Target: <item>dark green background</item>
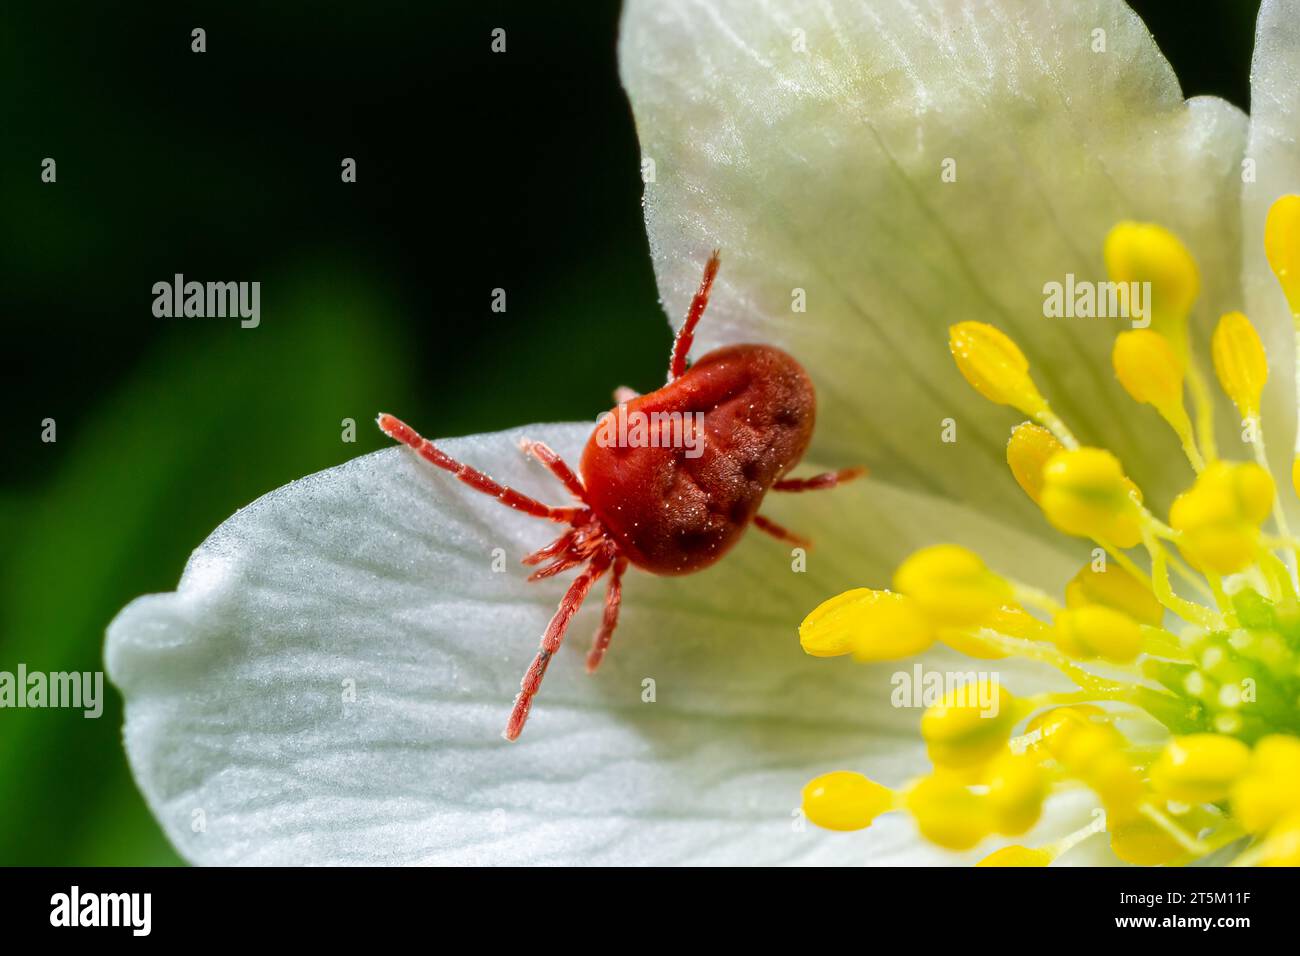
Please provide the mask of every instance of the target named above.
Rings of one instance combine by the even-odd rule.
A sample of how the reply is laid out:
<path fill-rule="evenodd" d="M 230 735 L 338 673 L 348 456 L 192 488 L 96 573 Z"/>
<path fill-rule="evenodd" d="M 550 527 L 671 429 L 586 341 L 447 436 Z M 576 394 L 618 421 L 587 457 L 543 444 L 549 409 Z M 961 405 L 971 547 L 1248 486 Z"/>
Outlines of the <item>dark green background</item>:
<path fill-rule="evenodd" d="M 134 595 L 173 588 L 189 552 L 232 511 L 280 484 L 388 444 L 371 423 L 377 410 L 392 410 L 437 436 L 494 430 L 532 421 L 591 419 L 607 406 L 612 385 L 652 388 L 662 374 L 671 337 L 657 300 L 640 214 L 638 148 L 615 68 L 616 3 L 367 3 L 171 5 L 6 4 L 0 14 L 0 169 L 4 414 L 0 419 L 0 670 L 99 670 L 104 626 Z M 135 789 L 120 746 L 121 702 L 109 688 L 106 710 L 97 722 L 67 710 L 0 710 L 0 864 L 161 864 L 178 862 Z M 1254 2 L 1136 2 L 1189 92 L 1221 94 L 1246 107 Z M 259 280 L 262 326 L 242 331 L 236 319 L 155 319 L 150 287 L 179 271 L 197 280 Z M 190 53 L 190 29 L 207 29 L 208 52 Z M 358 183 L 340 183 L 340 160 L 357 159 Z M 56 158 L 58 183 L 39 183 L 40 162 Z M 507 29 L 507 54 L 490 53 L 489 33 Z M 495 287 L 507 289 L 507 313 L 488 309 Z M 39 440 L 44 418 L 57 420 L 57 443 Z M 342 443 L 340 421 L 358 422 L 356 444 Z"/>

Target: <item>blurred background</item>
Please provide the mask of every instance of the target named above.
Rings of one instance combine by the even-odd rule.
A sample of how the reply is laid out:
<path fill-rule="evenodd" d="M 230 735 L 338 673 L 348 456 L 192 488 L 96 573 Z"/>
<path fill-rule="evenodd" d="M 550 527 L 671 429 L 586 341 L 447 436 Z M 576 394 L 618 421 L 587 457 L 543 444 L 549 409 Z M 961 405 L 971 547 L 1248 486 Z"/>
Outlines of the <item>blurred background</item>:
<path fill-rule="evenodd" d="M 104 626 L 133 596 L 174 588 L 189 553 L 234 510 L 283 483 L 389 444 L 372 425 L 377 410 L 397 412 L 430 435 L 451 436 L 539 421 L 594 420 L 618 383 L 651 389 L 662 376 L 671 336 L 658 302 L 640 214 L 639 156 L 632 119 L 616 75 L 617 2 L 411 2 L 219 4 L 46 5 L 19 0 L 0 10 L 0 102 L 4 102 L 0 181 L 3 342 L 0 361 L 5 413 L 0 424 L 0 670 L 100 671 Z M 98 721 L 71 710 L 0 710 L 0 864 L 158 865 L 180 863 L 140 799 L 120 748 L 121 700 L 110 686 Z M 1213 92 L 1247 108 L 1255 0 L 1134 1 L 1191 95 Z M 152 286 L 179 273 L 199 281 L 261 281 L 261 326 L 242 330 L 237 318 L 154 318 Z M 342 158 L 356 159 L 357 183 L 340 182 Z M 57 183 L 39 181 L 44 157 L 57 160 Z M 207 53 L 191 53 L 193 28 L 206 29 Z M 506 53 L 491 53 L 491 31 L 506 30 Z M 491 311 L 492 289 L 506 289 L 507 312 Z M 357 421 L 355 444 L 341 441 L 343 418 Z M 41 442 L 45 419 L 55 419 L 57 441 Z"/>

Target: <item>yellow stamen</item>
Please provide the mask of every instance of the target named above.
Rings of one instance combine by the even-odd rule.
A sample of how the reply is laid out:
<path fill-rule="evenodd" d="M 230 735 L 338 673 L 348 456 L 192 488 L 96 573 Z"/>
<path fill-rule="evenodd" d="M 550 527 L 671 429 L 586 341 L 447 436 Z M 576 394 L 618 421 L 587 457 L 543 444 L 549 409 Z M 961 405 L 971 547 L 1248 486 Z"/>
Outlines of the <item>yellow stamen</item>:
<path fill-rule="evenodd" d="M 1054 634 L 1055 642 L 1066 654 L 1078 659 L 1102 658 L 1113 663 L 1127 663 L 1133 661 L 1142 649 L 1142 634 L 1138 625 L 1123 613 L 1101 605 L 1090 605 L 1064 611 L 1056 617 Z"/>
<path fill-rule="evenodd" d="M 806 817 L 814 824 L 825 829 L 841 831 L 851 831 L 865 829 L 880 815 L 894 808 L 895 796 L 892 791 L 859 773 L 844 771 L 836 771 L 818 776 L 805 785 L 802 792 L 802 808 Z"/>
<path fill-rule="evenodd" d="M 1263 737 L 1255 744 L 1246 773 L 1232 786 L 1231 803 L 1234 815 L 1246 830 L 1253 833 L 1260 833 L 1275 825 L 1283 817 L 1300 811 L 1300 739 L 1289 735 L 1276 734 Z"/>
<path fill-rule="evenodd" d="M 993 852 L 976 863 L 976 867 L 1047 867 L 1053 862 L 1054 858 L 1051 852 L 1045 849 L 1037 849 L 1016 845 L 1011 845 Z"/>
<path fill-rule="evenodd" d="M 1186 856 L 1187 852 L 1182 842 L 1164 826 L 1145 815 L 1131 818 L 1112 828 L 1110 841 L 1112 850 L 1118 858 L 1127 863 L 1144 866 L 1158 866 L 1173 863 Z"/>
<path fill-rule="evenodd" d="M 1236 463 L 1216 462 L 1201 473 L 1193 487 L 1176 498 L 1170 510 L 1170 523 L 1181 535 L 1178 540 L 1179 548 L 1194 566 L 1218 574 L 1230 574 L 1242 570 L 1252 563 L 1260 545 L 1259 527 L 1272 511 L 1275 487 L 1269 473 L 1253 462 Z"/>
<path fill-rule="evenodd" d="M 1097 815 L 1090 824 L 1058 840 L 1036 849 L 1015 845 L 1005 847 L 990 854 L 975 865 L 978 867 L 1039 867 L 1048 866 L 1062 855 L 1091 836 L 1105 829 L 1105 815 Z"/>
<path fill-rule="evenodd" d="M 1037 823 L 1047 794 L 1047 778 L 1037 761 L 1026 755 L 1012 753 L 1008 750 L 1003 752 L 990 763 L 987 773 L 988 798 L 999 833 L 1010 836 L 1022 835 Z"/>
<path fill-rule="evenodd" d="M 912 598 L 928 618 L 937 624 L 956 627 L 978 625 L 1012 598 L 1012 586 L 987 568 L 982 559 L 969 550 L 955 545 L 947 544 L 928 547 L 916 552 L 897 569 L 893 583 L 898 591 Z"/>
<path fill-rule="evenodd" d="M 983 396 L 993 402 L 1011 406 L 1031 416 L 1038 415 L 1048 406 L 1030 376 L 1028 361 L 1015 342 L 998 329 L 986 323 L 969 321 L 951 326 L 949 344 L 951 353 L 964 377 Z"/>
<path fill-rule="evenodd" d="M 1017 483 L 1035 503 L 1039 504 L 1044 483 L 1043 470 L 1047 462 L 1058 452 L 1065 450 L 1063 446 L 1048 429 L 1032 423 L 1026 422 L 1015 427 L 1008 442 L 1006 454 L 1008 464 Z"/>
<path fill-rule="evenodd" d="M 1282 288 L 1294 316 L 1300 321 L 1300 195 L 1284 195 L 1274 202 L 1267 216 L 1264 241 L 1266 257 Z"/>
<path fill-rule="evenodd" d="M 1151 328 L 1166 338 L 1185 365 L 1188 385 L 1195 403 L 1201 454 L 1208 462 L 1217 458 L 1213 427 L 1213 403 L 1202 374 L 1190 355 L 1187 331 L 1187 318 L 1199 291 L 1199 270 L 1188 249 L 1174 233 L 1159 225 L 1123 221 L 1112 229 L 1105 242 L 1103 253 L 1111 279 L 1118 283 L 1150 283 L 1150 300 L 1147 304 Z"/>
<path fill-rule="evenodd" d="M 1228 312 L 1221 317 L 1212 338 L 1212 356 L 1217 377 L 1223 390 L 1234 403 L 1243 420 L 1258 416 L 1262 392 L 1267 380 L 1267 358 L 1261 341 L 1256 331 L 1242 312 Z"/>
<path fill-rule="evenodd" d="M 1258 863 L 1263 866 L 1276 867 L 1300 867 L 1300 814 L 1295 814 L 1282 821 L 1270 831 L 1266 839 L 1258 848 Z"/>
<path fill-rule="evenodd" d="M 1049 460 L 1043 471 L 1044 485 L 1041 495 L 1040 505 L 1051 523 L 1065 533 L 1101 539 L 1122 548 L 1132 547 L 1141 540 L 1141 529 L 1137 505 L 1132 497 L 1136 488 L 1125 475 L 1117 459 L 1106 450 L 1094 448 L 1081 448 L 1057 453 Z"/>
<path fill-rule="evenodd" d="M 1078 728 L 1091 725 L 1105 717 L 1105 710 L 1090 704 L 1079 704 L 1048 709 L 1034 716 L 1026 725 L 1024 737 L 1025 741 L 1036 750 L 1043 750 L 1055 757 L 1059 757 L 1065 742 L 1070 733 Z"/>
<path fill-rule="evenodd" d="M 1005 746 L 1016 717 L 1012 695 L 997 681 L 982 676 L 951 690 L 938 704 L 927 709 L 921 720 L 921 733 L 932 761 L 939 766 L 956 769 L 970 768 L 985 763 Z"/>
<path fill-rule="evenodd" d="M 1158 626 L 1163 621 L 1165 610 L 1153 594 L 1149 586 L 1121 567 L 1108 565 L 1104 571 L 1097 571 L 1090 562 L 1082 568 L 1065 588 L 1066 606 L 1076 608 L 1091 604 L 1106 606 L 1122 612 L 1137 622 Z"/>
<path fill-rule="evenodd" d="M 1172 738 L 1150 770 L 1151 785 L 1163 795 L 1174 800 L 1189 803 L 1211 803 L 1225 799 L 1234 781 L 1244 773 L 1251 756 L 1250 748 L 1235 738 L 1214 734 L 1195 734 Z"/>
<path fill-rule="evenodd" d="M 927 649 L 935 639 L 934 630 L 914 602 L 902 594 L 858 587 L 823 602 L 800 624 L 800 643 L 807 654 L 819 657 L 832 657 L 851 653 L 861 661 L 894 660 L 911 656 Z"/>
<path fill-rule="evenodd" d="M 1111 280 L 1117 283 L 1150 283 L 1150 301 L 1146 304 L 1152 327 L 1170 340 L 1180 355 L 1186 352 L 1186 319 L 1199 292 L 1199 271 L 1193 257 L 1178 237 L 1161 225 L 1126 221 L 1116 225 L 1105 238 L 1103 254 Z"/>
<path fill-rule="evenodd" d="M 922 834 L 933 843 L 946 848 L 959 851 L 970 849 L 994 831 L 994 822 L 987 801 L 971 791 L 960 779 L 947 774 L 937 773 L 918 782 L 906 795 L 906 806 L 913 816 Z"/>
<path fill-rule="evenodd" d="M 1121 384 L 1134 400 L 1154 407 L 1175 432 L 1189 460 L 1197 471 L 1204 469 L 1204 461 L 1196 446 L 1191 422 L 1183 402 L 1184 365 L 1167 339 L 1149 328 L 1121 333 L 1116 339 L 1112 354 L 1113 367 Z"/>
<path fill-rule="evenodd" d="M 1077 442 L 1066 427 L 1051 410 L 1030 376 L 1028 360 L 1014 341 L 994 326 L 982 322 L 968 321 L 950 326 L 949 348 L 959 369 L 968 382 L 983 396 L 993 402 L 1014 407 L 1049 429 L 1065 447 L 1075 447 Z"/>
<path fill-rule="evenodd" d="M 996 610 L 983 621 L 983 627 L 970 629 L 944 628 L 939 631 L 939 640 L 961 653 L 979 659 L 1001 659 L 1009 656 L 1009 652 L 1002 647 L 998 639 L 979 635 L 1008 635 L 1024 639 L 1031 639 L 1044 629 L 1044 624 L 1021 608 L 1005 606 Z"/>
<path fill-rule="evenodd" d="M 1224 626 L 1223 617 L 1212 608 L 1182 598 L 1174 592 L 1170 583 L 1168 570 L 1171 556 L 1161 542 L 1148 530 L 1144 535 L 1144 545 L 1151 559 L 1153 592 L 1162 605 L 1187 622 L 1212 630 Z"/>
<path fill-rule="evenodd" d="M 1101 799 L 1112 821 L 1118 822 L 1130 820 L 1137 816 L 1144 795 L 1141 781 L 1124 752 L 1125 739 L 1112 727 L 1089 722 L 1081 725 L 1067 724 L 1058 727 L 1052 748 L 1060 762 L 1090 787 Z"/>

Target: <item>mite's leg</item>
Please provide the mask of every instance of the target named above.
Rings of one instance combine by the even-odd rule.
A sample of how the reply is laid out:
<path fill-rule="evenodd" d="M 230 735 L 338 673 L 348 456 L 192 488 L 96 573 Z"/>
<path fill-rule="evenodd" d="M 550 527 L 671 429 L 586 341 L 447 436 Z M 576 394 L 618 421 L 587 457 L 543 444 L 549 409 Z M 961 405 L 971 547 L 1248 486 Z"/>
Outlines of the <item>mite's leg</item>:
<path fill-rule="evenodd" d="M 585 489 L 581 481 L 568 465 L 546 444 L 525 438 L 521 440 L 520 447 L 525 453 L 533 456 L 550 470 L 576 499 L 585 502 Z"/>
<path fill-rule="evenodd" d="M 595 672 L 607 650 L 617 624 L 621 602 L 622 577 L 628 565 L 628 559 L 621 556 L 615 560 L 608 586 L 602 621 L 597 632 L 587 659 L 586 668 L 589 673 Z"/>
<path fill-rule="evenodd" d="M 613 393 L 613 398 L 616 404 L 626 404 L 641 395 L 633 389 L 627 386 L 618 386 Z"/>
<path fill-rule="evenodd" d="M 536 565 L 560 556 L 566 552 L 577 539 L 578 530 L 572 529 L 558 538 L 550 544 L 530 554 L 522 559 L 521 563 L 527 566 Z"/>
<path fill-rule="evenodd" d="M 378 418 L 378 426 L 390 437 L 412 448 L 426 460 L 437 467 L 449 472 L 461 481 L 478 491 L 491 496 L 508 506 L 534 516 L 558 522 L 571 522 L 583 509 L 551 507 L 509 487 L 501 485 L 484 473 L 451 458 L 403 422 L 388 414 L 381 414 Z"/>
<path fill-rule="evenodd" d="M 692 301 L 683 324 L 676 334 L 673 350 L 671 355 L 668 382 L 672 382 L 685 372 L 687 359 L 694 337 L 695 329 L 707 306 L 711 288 L 718 270 L 720 259 L 720 251 L 714 250 L 706 265 L 700 286 Z"/>
<path fill-rule="evenodd" d="M 585 562 L 590 559 L 590 552 L 574 549 L 579 540 L 579 530 L 573 529 L 545 547 L 525 557 L 521 562 L 527 566 L 533 566 L 548 561 L 553 562 L 531 573 L 527 580 L 531 582 L 547 578 Z"/>
<path fill-rule="evenodd" d="M 584 556 L 562 555 L 551 564 L 532 573 L 526 578 L 530 582 L 534 582 L 548 578 L 584 563 L 590 557 Z"/>
<path fill-rule="evenodd" d="M 772 490 L 782 492 L 799 492 L 832 488 L 864 475 L 867 470 L 863 467 L 855 467 L 832 472 L 822 473 L 808 478 L 780 480 L 773 484 Z"/>
<path fill-rule="evenodd" d="M 520 692 L 517 696 L 503 736 L 512 742 L 518 738 L 527 720 L 533 699 L 537 694 L 552 656 L 558 649 L 572 618 L 595 583 L 611 565 L 612 553 L 602 549 L 573 581 L 543 634 L 538 652 L 522 679 Z"/>
<path fill-rule="evenodd" d="M 810 540 L 794 533 L 761 515 L 755 515 L 752 522 L 758 529 L 781 541 L 803 548 L 810 548 L 812 544 Z"/>

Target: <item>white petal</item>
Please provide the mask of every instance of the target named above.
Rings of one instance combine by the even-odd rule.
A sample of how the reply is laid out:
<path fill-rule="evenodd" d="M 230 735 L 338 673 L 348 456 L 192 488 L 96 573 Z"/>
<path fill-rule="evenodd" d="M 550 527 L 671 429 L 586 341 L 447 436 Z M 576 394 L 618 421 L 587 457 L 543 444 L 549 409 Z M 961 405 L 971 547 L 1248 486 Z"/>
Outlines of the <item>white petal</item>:
<path fill-rule="evenodd" d="M 745 0 L 631 0 L 624 14 L 619 58 L 645 156 L 655 161 L 655 178 L 645 189 L 646 217 L 661 296 L 671 317 L 682 316 L 709 248 L 722 249 L 723 269 L 700 335 L 707 344 L 741 340 L 774 341 L 805 362 L 820 390 L 821 411 L 815 449 L 822 461 L 868 461 L 882 479 L 972 502 L 1019 521 L 1033 510 L 1004 472 L 1003 443 L 1015 413 L 979 400 L 956 371 L 947 352 L 947 326 L 962 319 L 992 322 L 1020 341 L 1051 401 L 1085 441 L 1111 447 L 1157 504 L 1192 478 L 1172 438 L 1151 409 L 1135 406 L 1113 381 L 1108 352 L 1121 320 L 1044 318 L 1044 283 L 1106 278 L 1100 250 L 1108 229 L 1121 219 L 1157 220 L 1181 234 L 1201 263 L 1204 285 L 1198 319 L 1203 329 L 1226 308 L 1238 308 L 1240 158 L 1246 118 L 1230 104 L 1205 97 L 1184 102 L 1176 78 L 1141 21 L 1119 0 L 837 0 L 801 5 Z M 957 445 L 940 444 L 941 421 L 952 416 L 960 425 Z M 791 311 L 794 289 L 806 291 L 807 314 Z M 956 182 L 940 181 L 945 160 L 956 161 Z"/>
<path fill-rule="evenodd" d="M 1263 414 L 1270 433 L 1284 436 L 1284 440 L 1274 441 L 1269 450 L 1278 474 L 1289 475 L 1296 421 L 1296 357 L 1292 315 L 1280 287 L 1267 262 L 1263 249 L 1264 225 L 1269 207 L 1281 195 L 1300 192 L 1300 4 L 1294 0 L 1264 0 L 1260 8 L 1251 77 L 1251 122 L 1247 155 L 1253 163 L 1254 181 L 1245 183 L 1243 194 L 1243 276 L 1248 316 L 1260 331 L 1268 351 L 1270 373 Z M 1281 500 L 1291 502 L 1292 496 L 1284 493 Z"/>
<path fill-rule="evenodd" d="M 713 570 L 670 580 L 629 572 L 622 623 L 601 673 L 589 678 L 581 665 L 601 601 L 589 599 L 552 667 L 521 741 L 512 745 L 498 737 L 519 680 L 566 581 L 526 584 L 516 559 L 548 541 L 555 529 L 476 494 L 399 448 L 363 457 L 281 488 L 232 516 L 194 553 L 176 592 L 145 597 L 129 605 L 109 627 L 108 670 L 127 699 L 126 745 L 133 770 L 154 813 L 185 858 L 200 863 L 666 863 L 881 862 L 917 848 L 910 822 L 882 822 L 866 833 L 843 836 L 795 827 L 800 788 L 810 777 L 835 768 L 861 769 L 892 785 L 923 767 L 916 731 L 920 710 L 887 707 L 894 667 L 807 658 L 797 645 L 797 622 L 821 600 L 847 586 L 885 583 L 897 548 L 947 539 L 979 543 L 994 566 L 1015 556 L 1038 569 L 1034 583 L 1060 585 L 1074 563 L 1024 533 L 964 514 L 957 507 L 862 481 L 831 492 L 771 497 L 764 512 L 818 540 L 805 573 L 792 573 L 789 549 L 755 532 Z M 520 434 L 542 439 L 574 462 L 591 425 L 551 425 L 445 442 L 446 450 L 545 500 L 562 501 L 556 484 L 516 449 Z M 1024 669 L 996 664 L 1011 690 L 1028 689 Z M 968 670 L 977 665 L 949 654 L 930 666 Z M 509 571 L 492 573 L 493 548 L 504 549 Z M 655 680 L 656 702 L 641 700 L 646 678 Z M 347 681 L 355 682 L 356 702 L 343 701 Z"/>

